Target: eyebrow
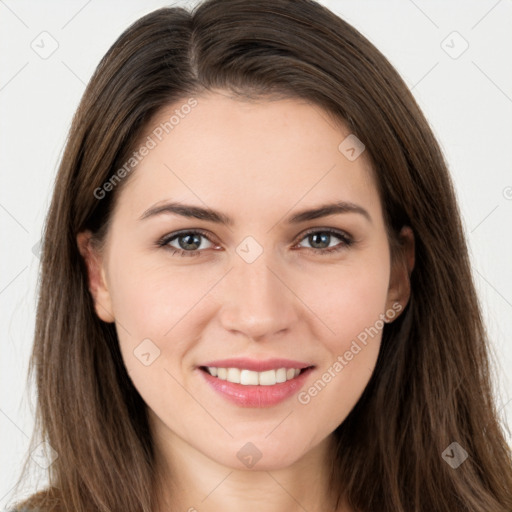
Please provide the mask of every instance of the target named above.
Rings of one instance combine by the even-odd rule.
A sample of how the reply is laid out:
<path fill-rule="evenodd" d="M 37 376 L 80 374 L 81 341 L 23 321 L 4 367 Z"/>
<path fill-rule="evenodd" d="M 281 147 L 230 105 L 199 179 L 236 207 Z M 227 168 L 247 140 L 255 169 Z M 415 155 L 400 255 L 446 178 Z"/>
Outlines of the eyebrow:
<path fill-rule="evenodd" d="M 166 203 L 156 205 L 144 211 L 138 220 L 143 220 L 163 214 L 173 214 L 189 218 L 204 220 L 228 226 L 234 226 L 234 219 L 214 209 L 201 207 L 174 202 L 164 202 Z M 360 206 L 350 202 L 340 201 L 341 202 L 329 203 L 314 208 L 302 210 L 288 218 L 286 222 L 289 224 L 296 224 L 335 214 L 355 213 L 361 215 L 371 223 L 372 219 L 367 210 Z"/>

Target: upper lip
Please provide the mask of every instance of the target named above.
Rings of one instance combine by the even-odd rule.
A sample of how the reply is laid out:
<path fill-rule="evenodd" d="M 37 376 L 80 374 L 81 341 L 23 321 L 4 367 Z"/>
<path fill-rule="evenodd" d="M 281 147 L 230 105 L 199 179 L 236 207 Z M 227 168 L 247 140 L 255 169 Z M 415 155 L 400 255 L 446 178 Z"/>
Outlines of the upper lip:
<path fill-rule="evenodd" d="M 312 364 L 288 359 L 276 358 L 264 360 L 258 360 L 246 358 L 230 358 L 226 359 L 218 360 L 208 362 L 201 366 L 215 367 L 220 368 L 234 368 L 245 369 L 260 372 L 274 369 L 285 368 L 294 368 L 301 369 L 313 366 Z"/>

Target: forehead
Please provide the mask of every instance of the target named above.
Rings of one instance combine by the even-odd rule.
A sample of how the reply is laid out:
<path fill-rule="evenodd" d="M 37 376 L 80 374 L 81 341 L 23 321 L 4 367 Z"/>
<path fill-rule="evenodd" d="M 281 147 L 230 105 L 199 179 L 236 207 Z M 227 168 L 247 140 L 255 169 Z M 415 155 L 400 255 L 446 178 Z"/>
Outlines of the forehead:
<path fill-rule="evenodd" d="M 211 93 L 194 98 L 195 104 L 185 99 L 161 109 L 148 124 L 138 147 L 151 146 L 137 165 L 121 195 L 128 199 L 134 214 L 140 213 L 152 203 L 168 199 L 180 201 L 200 201 L 218 209 L 233 207 L 254 213 L 265 210 L 272 204 L 288 210 L 300 201 L 302 206 L 324 200 L 345 200 L 365 202 L 367 208 L 380 206 L 369 157 L 363 152 L 356 159 L 350 158 L 354 153 L 346 152 L 347 146 L 354 146 L 357 153 L 361 150 L 346 127 L 318 106 L 299 99 L 288 99 L 247 101 L 233 98 L 221 93 Z"/>

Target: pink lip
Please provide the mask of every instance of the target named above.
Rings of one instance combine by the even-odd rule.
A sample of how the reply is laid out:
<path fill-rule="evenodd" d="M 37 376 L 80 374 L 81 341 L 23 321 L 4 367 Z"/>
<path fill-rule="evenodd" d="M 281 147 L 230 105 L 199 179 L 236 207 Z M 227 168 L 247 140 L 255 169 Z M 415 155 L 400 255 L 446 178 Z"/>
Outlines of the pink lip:
<path fill-rule="evenodd" d="M 283 401 L 293 395 L 303 386 L 305 381 L 314 368 L 308 368 L 295 378 L 285 382 L 269 386 L 257 385 L 245 385 L 233 383 L 213 377 L 205 370 L 199 370 L 208 384 L 225 398 L 239 406 L 244 407 L 271 407 Z M 235 364 L 228 367 L 237 367 Z M 207 366 L 214 366 L 212 363 Z"/>
<path fill-rule="evenodd" d="M 310 363 L 306 363 L 292 360 L 275 358 L 276 359 L 261 360 L 257 360 L 245 358 L 230 358 L 228 359 L 218 360 L 205 363 L 203 366 L 226 368 L 235 368 L 244 369 L 261 372 L 273 369 L 286 368 L 292 368 L 303 369 L 313 365 Z"/>

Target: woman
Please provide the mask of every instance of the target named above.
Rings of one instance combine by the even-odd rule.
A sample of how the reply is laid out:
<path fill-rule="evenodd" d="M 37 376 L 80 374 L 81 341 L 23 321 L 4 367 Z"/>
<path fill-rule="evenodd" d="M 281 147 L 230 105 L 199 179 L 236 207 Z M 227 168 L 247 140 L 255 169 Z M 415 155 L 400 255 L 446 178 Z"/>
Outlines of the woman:
<path fill-rule="evenodd" d="M 512 460 L 498 421 L 490 386 L 487 345 L 453 188 L 439 146 L 410 92 L 384 56 L 353 28 L 325 8 L 309 0 L 209 0 L 189 12 L 180 8 L 160 9 L 140 19 L 117 40 L 97 68 L 76 114 L 58 175 L 43 244 L 41 288 L 32 365 L 38 388 L 37 427 L 53 450 L 49 488 L 19 506 L 30 509 L 74 511 L 291 510 L 352 512 L 441 511 L 512 511 Z"/>

